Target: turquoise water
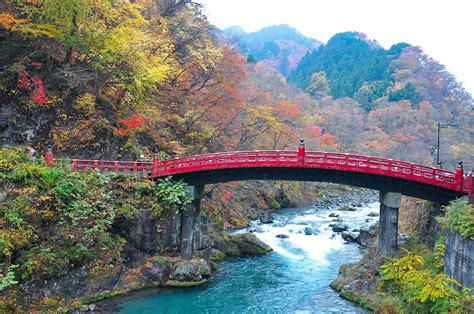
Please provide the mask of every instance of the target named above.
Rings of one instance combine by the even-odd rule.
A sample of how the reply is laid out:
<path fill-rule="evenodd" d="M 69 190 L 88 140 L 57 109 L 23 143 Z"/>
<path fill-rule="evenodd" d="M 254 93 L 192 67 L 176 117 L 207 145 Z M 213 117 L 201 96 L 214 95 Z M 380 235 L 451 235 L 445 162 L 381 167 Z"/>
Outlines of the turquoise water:
<path fill-rule="evenodd" d="M 334 236 L 328 225 L 333 219 L 326 217 L 330 211 L 317 211 L 313 207 L 280 211 L 273 225 L 262 225 L 254 224 L 253 228 L 260 239 L 271 245 L 275 251 L 263 257 L 237 258 L 220 263 L 219 269 L 208 283 L 201 287 L 182 289 L 152 289 L 135 293 L 115 299 L 107 306 L 109 310 L 121 313 L 366 313 L 364 310 L 343 299 L 328 286 L 331 281 L 337 277 L 338 270 L 341 264 L 358 260 L 361 256 L 360 250 L 356 245 L 344 243 L 339 234 Z M 352 227 L 363 225 L 368 212 L 372 211 L 378 205 L 374 203 L 356 212 L 346 213 L 337 212 Z M 308 236 L 301 232 L 309 226 L 319 230 L 320 234 Z M 281 233 L 288 234 L 289 239 L 279 239 L 274 236 Z"/>

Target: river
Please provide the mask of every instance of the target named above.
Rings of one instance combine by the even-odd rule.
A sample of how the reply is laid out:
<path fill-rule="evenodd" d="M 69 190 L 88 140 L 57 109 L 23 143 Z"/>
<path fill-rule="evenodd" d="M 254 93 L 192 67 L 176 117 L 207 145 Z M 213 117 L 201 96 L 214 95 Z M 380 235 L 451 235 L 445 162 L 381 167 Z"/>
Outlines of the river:
<path fill-rule="evenodd" d="M 221 262 L 218 270 L 207 284 L 201 287 L 181 289 L 151 289 L 110 300 L 109 309 L 121 313 L 366 313 L 366 311 L 343 299 L 327 285 L 336 278 L 341 264 L 359 260 L 362 256 L 361 251 L 356 244 L 346 243 L 339 234 L 335 234 L 329 227 L 334 218 L 328 217 L 329 213 L 337 213 L 344 222 L 350 226 L 349 230 L 373 224 L 377 221 L 377 217 L 367 217 L 368 213 L 378 211 L 379 203 L 370 203 L 364 205 L 355 212 L 349 212 L 311 207 L 284 209 L 274 214 L 274 222 L 270 224 L 261 224 L 253 222 L 251 228 L 260 239 L 272 247 L 275 251 L 263 257 L 237 258 Z M 304 230 L 307 226 L 313 228 L 318 235 L 305 235 Z M 278 234 L 286 234 L 288 238 L 277 238 Z M 236 232 L 248 232 L 245 228 Z"/>

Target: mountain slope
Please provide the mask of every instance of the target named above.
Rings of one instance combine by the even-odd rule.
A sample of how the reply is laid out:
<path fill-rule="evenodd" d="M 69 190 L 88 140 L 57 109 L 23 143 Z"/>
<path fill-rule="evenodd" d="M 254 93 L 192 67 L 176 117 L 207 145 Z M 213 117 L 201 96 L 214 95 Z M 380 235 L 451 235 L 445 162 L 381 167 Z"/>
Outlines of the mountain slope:
<path fill-rule="evenodd" d="M 314 39 L 309 38 L 303 35 L 295 29 L 287 25 L 277 25 L 264 28 L 256 32 L 247 33 L 241 27 L 235 26 L 224 29 L 223 33 L 228 36 L 233 38 L 237 41 L 237 45 L 242 54 L 253 57 L 257 61 L 262 61 L 266 62 L 287 77 L 296 67 L 304 55 L 308 52 L 319 47 L 321 43 Z"/>

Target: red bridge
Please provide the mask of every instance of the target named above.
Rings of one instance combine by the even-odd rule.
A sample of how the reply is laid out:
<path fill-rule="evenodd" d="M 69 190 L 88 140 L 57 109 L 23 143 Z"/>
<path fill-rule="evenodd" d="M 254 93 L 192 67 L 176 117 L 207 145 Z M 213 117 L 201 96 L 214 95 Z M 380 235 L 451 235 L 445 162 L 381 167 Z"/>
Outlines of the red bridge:
<path fill-rule="evenodd" d="M 284 180 L 330 182 L 380 190 L 380 209 L 378 246 L 389 254 L 397 251 L 398 224 L 398 212 L 402 195 L 410 196 L 429 200 L 443 204 L 467 194 L 471 203 L 473 203 L 473 182 L 472 173 L 465 174 L 461 162 L 457 170 L 451 171 L 390 159 L 348 154 L 306 151 L 302 140 L 298 151 L 246 151 L 206 154 L 161 160 L 156 156 L 149 162 L 66 159 L 56 159 L 50 150 L 46 155 L 46 161 L 52 167 L 56 164 L 69 163 L 75 171 L 99 170 L 106 172 L 143 173 L 154 179 L 170 176 L 183 180 L 189 185 L 187 189 L 188 195 L 194 200 L 181 215 L 181 257 L 189 259 L 193 256 L 194 227 L 195 219 L 199 215 L 200 203 L 205 184 L 243 180 Z"/>
<path fill-rule="evenodd" d="M 269 150 L 261 151 L 243 151 L 206 154 L 161 160 L 156 157 L 149 162 L 69 159 L 55 159 L 51 151 L 47 152 L 46 159 L 50 166 L 59 163 L 69 163 L 74 171 L 85 171 L 95 169 L 106 172 L 141 173 L 147 173 L 152 179 L 170 176 L 183 180 L 190 185 L 202 185 L 223 182 L 243 180 L 284 180 L 330 182 L 351 185 L 384 191 L 397 192 L 401 194 L 444 203 L 463 195 L 473 196 L 473 184 L 472 173 L 465 174 L 461 165 L 457 170 L 452 171 L 396 160 L 359 155 L 327 152 L 305 151 L 303 143 L 297 151 L 273 151 Z"/>

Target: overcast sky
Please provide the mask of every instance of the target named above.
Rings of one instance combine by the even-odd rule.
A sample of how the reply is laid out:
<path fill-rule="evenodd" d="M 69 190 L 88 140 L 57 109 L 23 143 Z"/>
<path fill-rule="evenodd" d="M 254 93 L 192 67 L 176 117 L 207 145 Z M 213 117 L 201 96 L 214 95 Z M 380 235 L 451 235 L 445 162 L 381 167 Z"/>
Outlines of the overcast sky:
<path fill-rule="evenodd" d="M 297 29 L 306 36 L 315 38 L 325 43 L 334 34 L 345 31 L 357 31 L 365 33 L 370 38 L 376 40 L 387 49 L 394 43 L 405 42 L 419 46 L 430 56 L 445 65 L 450 72 L 455 75 L 468 91 L 474 96 L 474 0 L 468 0 L 314 0 L 196 0 L 204 5 L 210 22 L 220 28 L 239 25 L 249 32 L 258 30 L 269 25 L 288 24 Z"/>

